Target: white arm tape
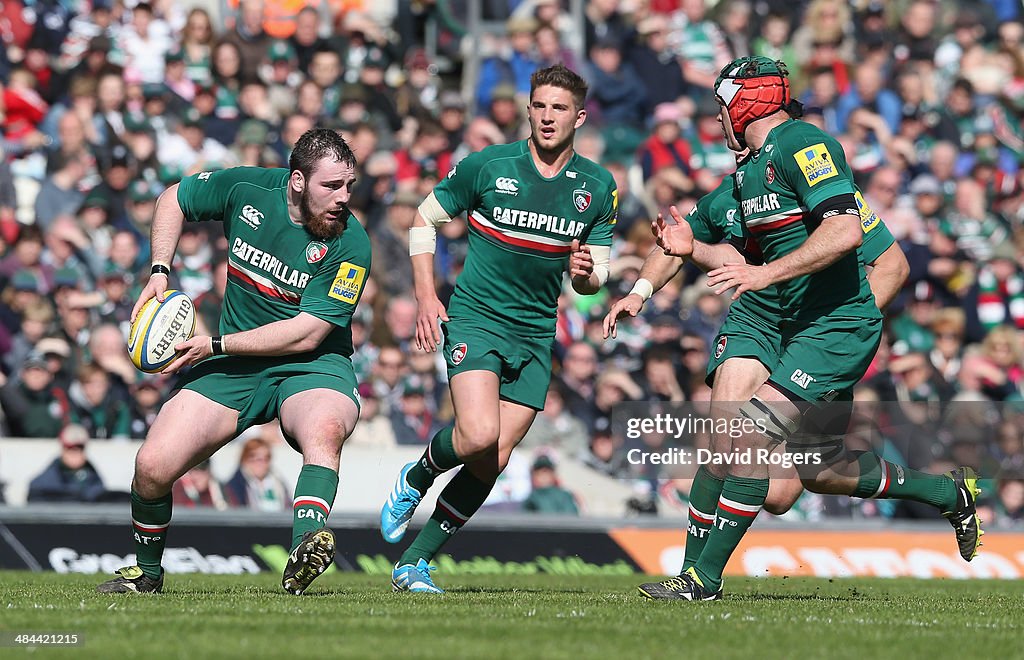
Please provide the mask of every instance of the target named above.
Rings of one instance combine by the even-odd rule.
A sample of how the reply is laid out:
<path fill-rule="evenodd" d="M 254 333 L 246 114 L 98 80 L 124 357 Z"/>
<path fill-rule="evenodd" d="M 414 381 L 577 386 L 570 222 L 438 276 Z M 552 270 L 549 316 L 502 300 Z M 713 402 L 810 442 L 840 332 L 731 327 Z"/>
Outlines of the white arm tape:
<path fill-rule="evenodd" d="M 436 230 L 433 225 L 419 227 L 415 226 L 409 229 L 409 252 L 410 256 L 426 253 L 434 254 L 436 247 Z"/>
<path fill-rule="evenodd" d="M 448 222 L 452 219 L 438 202 L 432 191 L 418 207 L 418 213 L 428 225 L 422 227 L 416 226 L 409 229 L 409 250 L 410 256 L 426 253 L 434 254 L 436 249 L 436 226 L 443 223 Z"/>
<path fill-rule="evenodd" d="M 639 278 L 629 293 L 639 295 L 645 303 L 653 294 L 654 290 L 652 283 L 646 279 Z"/>
<path fill-rule="evenodd" d="M 433 227 L 453 220 L 440 204 L 432 191 L 423 201 L 418 208 L 419 215 L 427 222 L 428 226 Z"/>
<path fill-rule="evenodd" d="M 603 286 L 609 277 L 610 271 L 609 267 L 611 250 L 610 246 L 599 246 L 591 245 L 589 247 L 594 263 L 594 272 L 598 278 L 598 285 Z"/>

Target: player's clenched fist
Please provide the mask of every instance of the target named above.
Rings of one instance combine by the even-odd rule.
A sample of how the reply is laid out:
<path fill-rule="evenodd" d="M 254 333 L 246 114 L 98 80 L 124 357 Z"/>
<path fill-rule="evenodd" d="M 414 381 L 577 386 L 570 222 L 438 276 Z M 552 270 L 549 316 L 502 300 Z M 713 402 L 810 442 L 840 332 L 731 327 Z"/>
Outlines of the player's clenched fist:
<path fill-rule="evenodd" d="M 584 245 L 581 246 L 578 239 L 573 239 L 571 246 L 571 251 L 569 269 L 571 277 L 576 278 L 589 278 L 594 270 L 594 262 L 588 246 Z"/>

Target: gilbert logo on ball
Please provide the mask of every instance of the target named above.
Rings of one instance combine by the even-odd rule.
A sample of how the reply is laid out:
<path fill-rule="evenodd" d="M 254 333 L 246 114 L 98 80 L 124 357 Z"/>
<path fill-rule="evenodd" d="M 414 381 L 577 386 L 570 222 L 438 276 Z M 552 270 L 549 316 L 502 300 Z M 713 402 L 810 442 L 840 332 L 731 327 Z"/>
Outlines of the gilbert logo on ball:
<path fill-rule="evenodd" d="M 169 289 L 162 304 L 154 297 L 144 304 L 130 330 L 127 349 L 134 366 L 147 373 L 156 373 L 168 365 L 176 356 L 174 346 L 191 338 L 194 332 L 196 320 L 194 304 L 184 292 Z"/>

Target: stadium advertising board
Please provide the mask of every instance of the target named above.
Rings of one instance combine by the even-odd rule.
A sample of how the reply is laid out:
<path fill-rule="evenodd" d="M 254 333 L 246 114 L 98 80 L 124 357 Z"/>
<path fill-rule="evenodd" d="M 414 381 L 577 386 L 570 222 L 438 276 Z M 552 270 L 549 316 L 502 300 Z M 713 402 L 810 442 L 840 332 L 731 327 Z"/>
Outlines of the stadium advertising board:
<path fill-rule="evenodd" d="M 846 577 L 857 576 L 937 578 L 1024 578 L 1024 533 L 990 533 L 985 536 L 984 548 L 971 563 L 962 561 L 948 532 L 919 532 L 878 530 L 860 531 L 754 530 L 749 532 L 726 568 L 725 575 Z M 682 563 L 684 550 L 682 533 L 678 531 L 657 529 L 616 529 L 609 532 L 644 572 L 651 574 L 674 574 Z"/>

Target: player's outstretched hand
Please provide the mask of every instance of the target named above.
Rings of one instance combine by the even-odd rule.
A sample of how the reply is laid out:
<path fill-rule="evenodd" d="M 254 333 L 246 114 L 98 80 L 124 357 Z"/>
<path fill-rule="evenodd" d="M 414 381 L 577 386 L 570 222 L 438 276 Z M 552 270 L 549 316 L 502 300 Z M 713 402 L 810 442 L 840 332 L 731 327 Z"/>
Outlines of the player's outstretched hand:
<path fill-rule="evenodd" d="M 156 273 L 151 276 L 147 284 L 140 294 L 140 295 L 132 310 L 130 320 L 133 324 L 136 319 L 138 314 L 147 301 L 154 297 L 157 297 L 158 302 L 163 303 L 168 289 L 168 278 L 166 274 L 160 273 Z"/>
<path fill-rule="evenodd" d="M 652 224 L 652 232 L 656 239 L 656 243 L 663 251 L 667 255 L 679 257 L 689 257 L 693 252 L 694 235 L 691 227 L 673 204 L 669 210 L 675 224 L 671 225 L 667 224 L 662 214 L 658 215 L 657 219 Z"/>
<path fill-rule="evenodd" d="M 644 302 L 640 295 L 631 293 L 624 298 L 618 301 L 612 306 L 603 323 L 604 332 L 603 337 L 606 339 L 610 336 L 614 338 L 617 337 L 617 322 L 620 318 L 631 317 L 636 317 L 644 306 Z"/>
<path fill-rule="evenodd" d="M 732 296 L 732 300 L 737 300 L 741 294 L 747 291 L 756 291 L 761 290 L 772 284 L 769 278 L 765 267 L 738 263 L 727 263 L 722 267 L 708 273 L 707 286 L 715 289 L 715 293 L 719 295 L 726 291 L 735 287 L 736 291 Z"/>
<path fill-rule="evenodd" d="M 569 266 L 569 270 L 571 278 L 576 278 L 589 279 L 594 270 L 594 262 L 588 246 L 584 245 L 581 246 L 578 239 L 573 239 L 571 246 L 571 252 Z"/>
<path fill-rule="evenodd" d="M 449 319 L 445 307 L 435 295 L 425 300 L 418 300 L 418 307 L 415 342 L 418 349 L 430 352 L 435 352 L 442 339 L 438 322 L 439 318 L 446 323 Z"/>
<path fill-rule="evenodd" d="M 161 374 L 172 374 L 187 366 L 195 364 L 213 355 L 212 340 L 210 336 L 199 335 L 174 346 L 178 356 L 162 370 Z"/>

